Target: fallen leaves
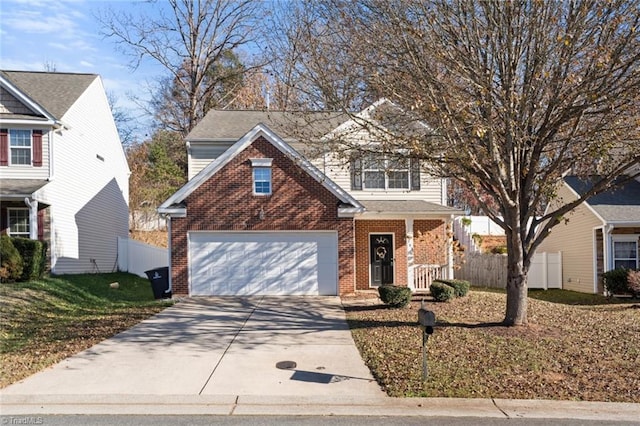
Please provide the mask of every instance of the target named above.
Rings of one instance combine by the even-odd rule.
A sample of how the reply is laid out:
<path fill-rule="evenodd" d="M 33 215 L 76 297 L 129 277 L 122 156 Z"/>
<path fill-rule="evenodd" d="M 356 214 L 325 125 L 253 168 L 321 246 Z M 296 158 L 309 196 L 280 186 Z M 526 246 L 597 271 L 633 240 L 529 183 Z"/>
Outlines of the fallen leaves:
<path fill-rule="evenodd" d="M 359 306 L 356 301 L 350 301 L 347 313 L 353 336 L 365 361 L 385 391 L 393 396 L 463 397 L 585 400 L 640 402 L 640 313 L 629 304 L 569 305 L 529 299 L 529 326 L 505 327 L 500 324 L 504 314 L 505 295 L 493 292 L 473 291 L 468 296 L 445 303 L 428 303 L 428 309 L 435 311 L 438 325 L 427 344 L 429 378 L 422 383 L 422 335 L 417 323 L 417 312 L 421 303 L 415 302 L 405 309 L 387 309 L 384 305 L 372 306 L 370 301 Z"/>

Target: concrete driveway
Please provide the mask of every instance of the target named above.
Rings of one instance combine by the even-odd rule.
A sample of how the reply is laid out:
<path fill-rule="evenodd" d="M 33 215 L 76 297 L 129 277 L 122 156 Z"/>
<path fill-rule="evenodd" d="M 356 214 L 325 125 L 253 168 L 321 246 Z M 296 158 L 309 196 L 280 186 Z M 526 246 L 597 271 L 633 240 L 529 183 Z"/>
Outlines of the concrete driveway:
<path fill-rule="evenodd" d="M 384 397 L 354 345 L 339 297 L 214 297 L 188 299 L 122 333 L 33 376 L 2 390 L 5 395 L 124 395 L 197 395 L 336 396 Z"/>

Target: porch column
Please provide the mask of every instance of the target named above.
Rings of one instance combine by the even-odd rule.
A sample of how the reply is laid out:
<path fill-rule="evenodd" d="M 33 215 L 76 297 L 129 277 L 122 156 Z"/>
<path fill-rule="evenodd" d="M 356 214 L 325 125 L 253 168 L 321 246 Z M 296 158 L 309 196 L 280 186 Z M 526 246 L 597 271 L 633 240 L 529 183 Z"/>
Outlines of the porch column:
<path fill-rule="evenodd" d="M 453 222 L 454 216 L 449 216 L 451 217 L 446 220 L 445 227 L 447 246 L 447 279 L 454 279 L 454 264 L 453 241 Z"/>
<path fill-rule="evenodd" d="M 603 273 L 613 269 L 612 260 L 612 248 L 613 250 L 611 239 L 611 233 L 613 229 L 613 225 L 605 225 L 603 228 Z"/>
<path fill-rule="evenodd" d="M 25 198 L 24 202 L 29 208 L 29 225 L 30 233 L 29 238 L 32 240 L 38 240 L 38 202 L 35 200 L 30 200 L 29 198 Z"/>
<path fill-rule="evenodd" d="M 407 251 L 407 275 L 408 287 L 415 291 L 414 280 L 414 239 L 413 231 L 414 219 L 412 218 L 405 218 L 406 243 Z"/>

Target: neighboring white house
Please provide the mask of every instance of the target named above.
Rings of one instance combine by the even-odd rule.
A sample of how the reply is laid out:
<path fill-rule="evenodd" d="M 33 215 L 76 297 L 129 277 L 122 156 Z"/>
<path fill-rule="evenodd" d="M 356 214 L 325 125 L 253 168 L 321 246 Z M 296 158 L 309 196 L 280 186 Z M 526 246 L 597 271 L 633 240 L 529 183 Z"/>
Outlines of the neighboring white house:
<path fill-rule="evenodd" d="M 128 188 L 129 169 L 101 79 L 97 74 L 87 74 L 11 71 L 0 71 L 0 191 L 1 233 L 49 241 L 51 273 L 111 272 L 117 265 L 117 238 L 128 236 Z"/>

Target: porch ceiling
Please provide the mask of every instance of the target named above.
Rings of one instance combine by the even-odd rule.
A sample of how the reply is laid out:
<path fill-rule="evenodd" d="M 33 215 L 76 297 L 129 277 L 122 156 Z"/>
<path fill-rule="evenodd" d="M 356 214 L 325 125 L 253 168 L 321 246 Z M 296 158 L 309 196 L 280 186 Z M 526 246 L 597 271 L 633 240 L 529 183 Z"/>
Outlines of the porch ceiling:
<path fill-rule="evenodd" d="M 0 197 L 4 199 L 20 199 L 24 197 L 29 197 L 36 191 L 48 183 L 48 180 L 24 179 L 0 179 Z"/>

